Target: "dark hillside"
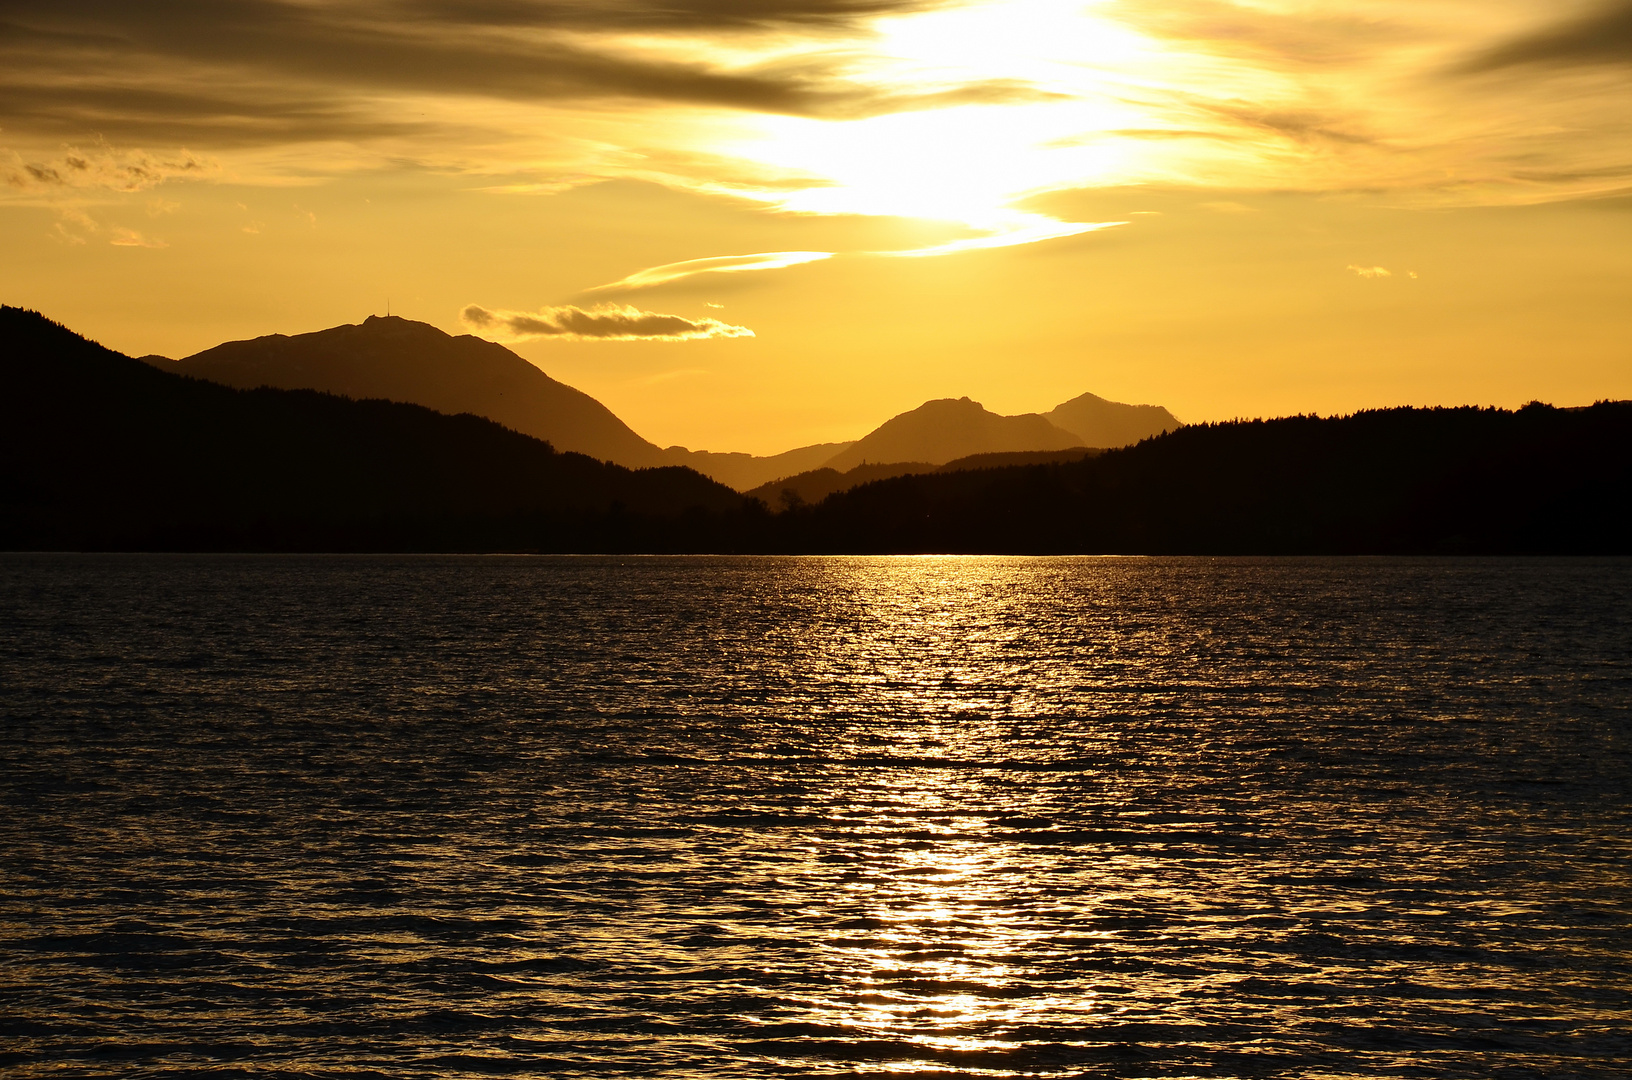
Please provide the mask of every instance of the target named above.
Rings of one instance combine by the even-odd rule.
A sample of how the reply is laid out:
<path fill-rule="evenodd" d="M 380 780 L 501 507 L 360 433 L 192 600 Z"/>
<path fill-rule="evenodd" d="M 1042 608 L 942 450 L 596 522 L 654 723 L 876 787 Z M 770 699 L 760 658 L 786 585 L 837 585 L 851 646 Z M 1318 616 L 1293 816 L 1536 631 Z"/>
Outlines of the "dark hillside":
<path fill-rule="evenodd" d="M 471 412 L 556 446 L 633 468 L 685 463 L 668 461 L 664 452 L 635 433 L 604 405 L 583 392 L 559 382 L 504 346 L 469 335 L 451 336 L 430 325 L 397 317 L 369 316 L 363 323 L 290 336 L 275 334 L 249 340 L 228 342 L 169 365 L 175 372 L 239 388 L 309 389 L 360 399 L 380 399 L 416 404 L 451 415 Z"/>
<path fill-rule="evenodd" d="M 741 496 L 685 468 L 632 470 L 567 453 L 473 415 L 446 416 L 418 406 L 348 399 L 310 391 L 237 390 L 163 371 L 90 342 L 30 311 L 0 308 L 0 548 L 410 550 L 572 549 L 581 547 L 662 546 L 699 515 L 737 508 Z M 663 518 L 663 537 L 650 539 L 646 522 Z"/>
<path fill-rule="evenodd" d="M 309 391 L 238 390 L 173 374 L 107 350 L 31 312 L 0 308 L 0 549 L 397 550 L 1201 553 L 1632 553 L 1632 403 L 1604 403 L 1583 409 L 1393 409 L 1331 419 L 1306 417 L 1185 427 L 1120 450 L 1051 452 L 953 462 L 940 470 L 877 480 L 777 514 L 685 468 L 632 470 L 567 453 L 473 415 L 448 416 L 414 405 L 352 400 Z"/>
<path fill-rule="evenodd" d="M 1306 417 L 1186 427 L 1132 447 L 1070 463 L 906 476 L 864 485 L 777 520 L 794 547 L 828 551 L 1260 553 L 1513 552 L 1632 552 L 1632 402 L 1563 410 L 1537 404 L 1514 412 L 1478 408 L 1382 410 L 1333 419 Z"/>
<path fill-rule="evenodd" d="M 867 463 L 927 462 L 936 465 L 977 454 L 1023 451 L 1058 450 L 1085 445 L 1080 437 L 1059 428 L 1037 413 L 1006 417 L 987 410 L 981 404 L 966 397 L 959 399 L 936 399 L 892 418 L 822 464 L 841 473 Z"/>
<path fill-rule="evenodd" d="M 921 462 L 875 463 L 858 465 L 842 473 L 832 468 L 820 468 L 763 484 L 746 492 L 747 497 L 759 499 L 769 507 L 780 510 L 818 502 L 832 495 L 873 481 L 911 474 L 989 469 L 1011 466 L 1075 461 L 1102 451 L 1079 447 L 1065 450 L 995 452 L 967 456 L 938 465 Z"/>

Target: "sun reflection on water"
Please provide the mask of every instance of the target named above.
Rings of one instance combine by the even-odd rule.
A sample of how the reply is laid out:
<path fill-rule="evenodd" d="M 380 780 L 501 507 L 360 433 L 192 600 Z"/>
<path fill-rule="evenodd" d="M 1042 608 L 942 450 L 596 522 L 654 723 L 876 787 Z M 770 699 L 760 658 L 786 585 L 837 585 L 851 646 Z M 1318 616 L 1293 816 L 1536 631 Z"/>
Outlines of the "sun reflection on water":
<path fill-rule="evenodd" d="M 21 724 L 0 790 L 36 815 L 0 821 L 0 945 L 20 958 L 0 969 L 28 1053 L 106 1068 L 99 1037 L 50 1018 L 82 1004 L 144 1046 L 148 1071 L 188 1071 L 230 1049 L 249 1071 L 426 1077 L 645 1075 L 1296 1076 L 1619 1075 L 1626 1056 L 1624 967 L 1632 843 L 1625 802 L 1629 568 L 1398 562 L 910 558 L 906 559 L 390 561 L 172 561 L 154 570 L 92 569 L 37 605 L 34 664 L 5 672 Z M 105 653 L 127 655 L 129 690 L 108 683 Z M 61 688 L 102 686 L 93 708 Z M 187 627 L 184 648 L 152 628 Z"/>

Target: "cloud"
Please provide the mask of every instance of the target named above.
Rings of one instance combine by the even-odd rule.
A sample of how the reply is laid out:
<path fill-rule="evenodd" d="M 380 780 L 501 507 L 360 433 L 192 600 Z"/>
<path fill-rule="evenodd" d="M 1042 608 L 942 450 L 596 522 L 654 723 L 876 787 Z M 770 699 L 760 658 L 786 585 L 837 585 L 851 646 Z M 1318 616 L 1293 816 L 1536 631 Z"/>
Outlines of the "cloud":
<path fill-rule="evenodd" d="M 1159 5 L 1140 0 L 1117 0 L 1109 7 L 1119 21 L 1138 27 L 1158 38 L 1200 45 L 1213 52 L 1253 58 L 1291 67 L 1326 66 L 1364 61 L 1406 34 L 1405 22 L 1387 17 L 1387 6 L 1373 5 L 1370 10 L 1384 13 L 1376 18 L 1336 5 L 1267 5 L 1236 3 L 1229 0 L 1167 0 Z"/>
<path fill-rule="evenodd" d="M 1628 184 L 1624 82 L 1609 77 L 1539 90 L 1518 80 L 1444 81 L 1447 67 L 1488 43 L 1467 69 L 1632 62 L 1632 0 L 1572 0 L 1566 9 L 1594 13 L 1515 37 L 1530 2 L 1379 0 L 1351 10 L 1279 0 L 1035 0 L 159 0 L 0 0 L 0 142 L 26 154 L 14 169 L 0 159 L 0 197 L 60 188 L 71 182 L 52 148 L 103 132 L 127 145 L 187 147 L 224 156 L 235 182 L 312 183 L 338 173 L 420 166 L 483 177 L 493 191 L 541 194 L 616 176 L 811 213 L 917 211 L 916 190 L 939 195 L 924 211 L 963 222 L 1049 189 L 1151 183 L 1239 190 L 1415 190 L 1425 202 L 1525 201 L 1601 194 Z M 876 149 L 859 118 L 908 120 Z M 879 167 L 893 156 L 925 167 L 920 178 Z M 793 203 L 821 185 L 839 194 Z M 921 119 L 957 115 L 941 132 Z M 999 245 L 985 238 L 945 249 Z"/>
<path fill-rule="evenodd" d="M 1351 264 L 1345 268 L 1349 271 L 1354 273 L 1361 278 L 1372 279 L 1388 278 L 1393 276 L 1390 270 L 1380 266 L 1367 267 Z"/>
<path fill-rule="evenodd" d="M 1216 114 L 1234 121 L 1245 127 L 1302 143 L 1325 141 L 1353 145 L 1367 145 L 1376 141 L 1370 136 L 1345 129 L 1343 119 L 1308 110 L 1268 110 L 1223 106 L 1210 109 Z"/>
<path fill-rule="evenodd" d="M 114 246 L 152 248 L 163 248 L 169 245 L 164 241 L 148 237 L 135 230 L 124 227 L 116 227 L 111 230 L 110 244 Z"/>
<path fill-rule="evenodd" d="M 1471 72 L 1485 72 L 1529 64 L 1564 66 L 1605 64 L 1632 64 L 1632 0 L 1617 0 L 1588 16 L 1552 26 L 1511 40 L 1478 55 L 1464 65 L 1463 70 Z"/>
<path fill-rule="evenodd" d="M 0 122 L 9 133 L 73 140 L 85 137 L 88 132 L 117 132 L 120 138 L 147 142 L 206 144 L 217 149 L 334 140 L 356 140 L 438 134 L 433 124 L 406 120 L 397 112 L 382 113 L 370 103 L 296 80 L 262 81 L 252 72 L 215 67 L 207 88 L 177 72 L 154 73 L 147 58 L 137 55 L 111 57 L 107 69 L 80 73 L 74 57 L 66 51 L 57 57 L 21 56 L 0 44 Z M 75 72 L 66 78 L 60 68 Z"/>
<path fill-rule="evenodd" d="M 408 0 L 397 7 L 429 20 L 471 23 L 509 29 L 529 27 L 616 28 L 665 31 L 728 30 L 796 26 L 806 29 L 845 26 L 863 18 L 905 13 L 930 7 L 930 0 L 627 0 L 615 4 L 602 0 Z"/>
<path fill-rule="evenodd" d="M 376 0 L 333 5 L 284 0 L 59 0 L 47 6 L 22 0 L 0 0 L 0 124 L 10 131 L 168 131 L 235 144 L 388 133 L 415 126 L 358 95 L 460 95 L 527 103 L 625 98 L 810 116 L 853 116 L 935 107 L 957 101 L 1012 101 L 1055 96 L 1014 78 L 966 79 L 947 86 L 894 90 L 851 78 L 851 50 L 788 46 L 787 34 L 860 33 L 863 20 L 930 7 L 926 0 L 626 0 L 614 4 L 589 0 Z M 730 38 L 754 32 L 766 38 L 767 49 L 745 49 Z M 724 42 L 698 42 L 697 34 L 725 34 Z"/>
<path fill-rule="evenodd" d="M 704 273 L 731 273 L 778 269 L 831 258 L 833 253 L 810 251 L 786 251 L 702 258 L 662 265 L 641 270 L 615 282 L 596 287 L 589 291 L 602 291 L 645 288 Z"/>
<path fill-rule="evenodd" d="M 43 160 L 27 160 L 13 153 L 9 162 L 0 165 L 0 175 L 10 187 L 33 192 L 59 193 L 98 188 L 124 193 L 140 192 L 173 179 L 207 177 L 218 171 L 214 163 L 183 150 L 170 153 L 153 152 L 140 149 L 117 149 L 104 144 L 85 150 L 69 146 L 59 157 Z"/>
<path fill-rule="evenodd" d="M 102 227 L 88 214 L 77 206 L 63 204 L 55 207 L 55 211 L 59 220 L 55 224 L 52 235 L 57 240 L 72 245 L 85 245 L 88 241 L 88 235 L 99 235 Z"/>
<path fill-rule="evenodd" d="M 497 335 L 509 340 L 543 337 L 552 337 L 579 340 L 639 340 L 674 341 L 755 336 L 751 330 L 710 318 L 692 320 L 679 316 L 646 311 L 630 306 L 611 304 L 585 309 L 570 305 L 543 308 L 535 312 L 492 310 L 473 304 L 462 310 L 461 316 L 466 325 L 489 336 Z"/>
<path fill-rule="evenodd" d="M 916 258 L 937 256 L 970 251 L 1011 247 L 1074 236 L 1128 224 L 1124 221 L 1086 223 L 1061 221 L 1041 215 L 1017 214 L 1015 220 L 984 236 L 962 239 L 927 247 L 902 250 L 869 252 L 878 256 Z"/>
<path fill-rule="evenodd" d="M 920 258 L 1016 246 L 1073 236 L 1126 224 L 1122 222 L 1064 222 L 1038 214 L 1013 213 L 1005 223 L 983 235 L 920 248 L 856 252 L 852 254 L 876 257 L 899 258 Z M 594 292 L 652 287 L 703 273 L 730 273 L 779 269 L 834 257 L 835 252 L 788 251 L 703 258 L 662 265 L 641 270 L 615 282 L 588 290 Z"/>

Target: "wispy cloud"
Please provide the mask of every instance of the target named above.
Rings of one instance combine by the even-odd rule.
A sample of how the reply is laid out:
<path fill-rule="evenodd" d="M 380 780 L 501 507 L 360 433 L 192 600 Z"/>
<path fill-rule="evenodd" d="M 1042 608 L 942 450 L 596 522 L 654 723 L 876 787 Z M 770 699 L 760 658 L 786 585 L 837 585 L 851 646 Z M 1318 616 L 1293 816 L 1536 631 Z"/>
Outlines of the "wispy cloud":
<path fill-rule="evenodd" d="M 1104 222 L 1088 223 L 1064 222 L 1038 214 L 1013 213 L 1003 225 L 983 235 L 919 248 L 849 252 L 847 257 L 924 258 L 965 252 L 1017 246 L 1078 235 L 1122 225 L 1127 222 Z M 643 269 L 613 283 L 596 287 L 592 292 L 646 288 L 676 281 L 700 274 L 775 270 L 831 258 L 840 253 L 800 251 L 702 258 Z"/>
<path fill-rule="evenodd" d="M 1393 276 L 1392 272 L 1386 268 L 1379 266 L 1363 266 L 1351 264 L 1345 268 L 1349 271 L 1364 279 L 1375 279 L 1388 278 Z"/>
<path fill-rule="evenodd" d="M 219 168 L 216 163 L 183 150 L 166 153 L 133 148 L 116 149 L 104 143 L 85 149 L 70 146 L 54 157 L 29 159 L 15 152 L 8 153 L 9 160 L 0 164 L 0 175 L 10 187 L 27 191 L 57 193 L 98 188 L 121 193 L 139 192 L 177 178 L 201 179 L 215 174 Z"/>
<path fill-rule="evenodd" d="M 597 287 L 589 291 L 629 290 L 650 287 L 705 273 L 733 273 L 779 269 L 831 258 L 833 253 L 812 251 L 785 251 L 741 255 L 709 257 L 661 265 L 641 270 L 617 281 Z"/>
<path fill-rule="evenodd" d="M 1041 93 L 1015 79 L 965 80 L 951 87 L 893 88 L 847 77 L 848 50 L 811 48 L 812 41 L 861 32 L 867 20 L 929 7 L 925 0 L 747 0 L 591 3 L 575 0 L 498 0 L 473 4 L 440 0 L 365 0 L 359 3 L 317 4 L 296 0 L 151 0 L 129 5 L 101 0 L 57 0 L 53 4 L 0 3 L 6 25 L 0 56 L 0 113 L 7 127 L 64 127 L 77 119 L 199 126 L 199 133 L 284 141 L 305 131 L 362 134 L 368 122 L 400 128 L 401 121 L 360 108 L 335 108 L 336 100 L 386 94 L 448 94 L 522 102 L 643 100 L 802 115 L 864 115 L 963 100 L 1010 101 Z M 808 39 L 788 45 L 795 32 Z"/>
<path fill-rule="evenodd" d="M 570 305 L 549 307 L 532 312 L 487 309 L 473 303 L 462 310 L 461 316 L 466 325 L 481 334 L 511 340 L 546 337 L 585 340 L 626 340 L 677 341 L 755 336 L 750 329 L 710 318 L 690 319 L 681 316 L 645 311 L 631 306 L 611 304 L 585 309 Z"/>
<path fill-rule="evenodd" d="M 494 192 L 549 193 L 607 178 L 638 179 L 799 213 L 901 215 L 964 223 L 983 235 L 924 251 L 948 253 L 1029 241 L 985 223 L 1036 194 L 1073 188 L 1147 183 L 1224 190 L 1385 190 L 1441 202 L 1532 201 L 1600 194 L 1632 184 L 1623 80 L 1604 70 L 1544 89 L 1515 80 L 1466 78 L 1471 70 L 1632 64 L 1632 0 L 1604 0 L 1586 16 L 1539 26 L 1530 0 L 1376 0 L 1352 11 L 1292 0 L 1102 0 L 470 0 L 143 0 L 0 0 L 0 141 L 23 154 L 0 164 L 0 195 L 16 201 L 83 184 L 128 192 L 185 176 L 314 182 L 339 172 L 409 163 L 486 178 Z M 152 149 L 78 167 L 57 149 L 104 133 L 126 145 L 196 147 L 200 154 Z M 776 261 L 693 266 L 698 260 L 643 271 L 606 288 L 639 288 L 695 273 L 778 268 Z"/>
<path fill-rule="evenodd" d="M 985 236 L 957 240 L 921 248 L 890 251 L 878 251 L 868 253 L 877 256 L 918 258 L 939 256 L 962 252 L 1010 247 L 1079 235 L 1127 224 L 1123 221 L 1087 223 L 1065 222 L 1039 215 L 1024 215 L 1009 227 L 995 231 Z"/>
<path fill-rule="evenodd" d="M 163 248 L 169 245 L 162 240 L 146 236 L 136 230 L 125 227 L 116 227 L 111 230 L 109 242 L 112 246 L 151 248 Z"/>

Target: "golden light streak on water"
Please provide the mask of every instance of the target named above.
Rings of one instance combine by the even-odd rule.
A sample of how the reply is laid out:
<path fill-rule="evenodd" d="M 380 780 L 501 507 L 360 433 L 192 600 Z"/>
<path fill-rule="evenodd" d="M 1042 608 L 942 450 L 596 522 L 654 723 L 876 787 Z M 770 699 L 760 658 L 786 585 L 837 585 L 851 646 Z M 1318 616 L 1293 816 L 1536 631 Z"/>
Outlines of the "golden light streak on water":
<path fill-rule="evenodd" d="M 0 791 L 16 812 L 0 820 L 0 990 L 10 1007 L 5 1069 L 22 1078 L 196 1069 L 438 1076 L 1178 1076 L 1623 1075 L 1628 1062 L 1629 829 L 1632 567 L 1624 561 L 936 559 L 338 559 L 9 557 L 0 561 Z"/>

